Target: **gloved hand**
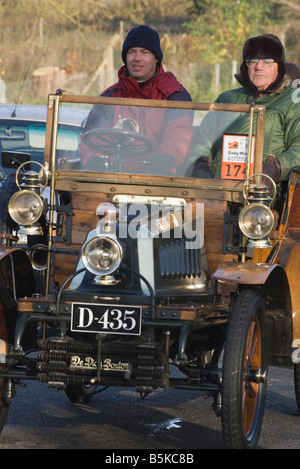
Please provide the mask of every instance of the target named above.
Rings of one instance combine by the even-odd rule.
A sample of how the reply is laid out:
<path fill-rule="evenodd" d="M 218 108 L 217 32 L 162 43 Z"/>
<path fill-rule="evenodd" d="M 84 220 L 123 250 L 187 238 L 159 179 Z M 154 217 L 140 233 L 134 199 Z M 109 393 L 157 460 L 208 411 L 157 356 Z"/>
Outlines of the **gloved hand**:
<path fill-rule="evenodd" d="M 281 172 L 281 166 L 279 161 L 275 155 L 269 154 L 263 164 L 263 168 L 262 172 L 272 178 L 275 183 L 277 183 L 279 179 Z M 273 186 L 271 182 L 268 178 L 263 178 L 263 183 L 267 186 L 270 191 L 272 190 Z"/>
<path fill-rule="evenodd" d="M 192 170 L 191 176 L 197 178 L 203 178 L 207 179 L 214 178 L 216 170 L 216 168 L 214 162 L 208 157 L 204 156 L 200 156 L 197 161 L 196 161 Z"/>

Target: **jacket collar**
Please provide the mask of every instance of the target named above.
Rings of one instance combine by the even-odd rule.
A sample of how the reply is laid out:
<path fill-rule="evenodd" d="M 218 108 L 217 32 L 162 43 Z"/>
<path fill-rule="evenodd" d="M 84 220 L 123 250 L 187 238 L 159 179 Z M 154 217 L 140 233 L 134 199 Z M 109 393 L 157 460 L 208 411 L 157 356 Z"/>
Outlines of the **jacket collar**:
<path fill-rule="evenodd" d="M 165 71 L 161 64 L 155 75 L 141 86 L 136 80 L 128 76 L 127 65 L 123 65 L 118 72 L 119 81 L 104 91 L 102 95 L 112 90 L 124 93 L 127 97 L 131 96 L 136 97 L 136 96 L 157 99 L 168 99 L 169 96 L 175 92 L 183 91 L 183 88 L 174 75 L 170 72 Z"/>

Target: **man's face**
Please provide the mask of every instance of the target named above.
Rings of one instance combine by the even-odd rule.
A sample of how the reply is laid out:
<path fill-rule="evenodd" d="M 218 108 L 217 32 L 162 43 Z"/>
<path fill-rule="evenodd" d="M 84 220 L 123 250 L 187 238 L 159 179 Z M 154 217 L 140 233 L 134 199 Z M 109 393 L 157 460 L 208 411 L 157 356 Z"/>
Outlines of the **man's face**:
<path fill-rule="evenodd" d="M 275 81 L 278 74 L 278 63 L 274 62 L 270 68 L 265 67 L 262 61 L 258 60 L 257 64 L 254 67 L 248 68 L 248 73 L 250 81 L 261 91 L 265 90 L 269 85 Z"/>
<path fill-rule="evenodd" d="M 128 50 L 126 56 L 126 63 L 129 74 L 129 76 L 133 78 L 138 82 L 144 82 L 151 78 L 155 75 L 157 63 L 157 59 L 152 52 L 146 49 L 139 47 L 135 47 Z"/>

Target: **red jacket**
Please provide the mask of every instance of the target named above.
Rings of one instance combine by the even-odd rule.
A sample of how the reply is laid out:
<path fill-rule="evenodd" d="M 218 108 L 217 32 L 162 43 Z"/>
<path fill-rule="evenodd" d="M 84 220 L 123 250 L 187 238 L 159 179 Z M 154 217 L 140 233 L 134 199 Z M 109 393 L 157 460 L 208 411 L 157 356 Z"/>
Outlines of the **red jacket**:
<path fill-rule="evenodd" d="M 193 135 L 192 125 L 193 111 L 177 110 L 166 110 L 153 108 L 131 107 L 118 106 L 112 109 L 108 106 L 104 107 L 95 106 L 90 113 L 85 128 L 85 132 L 93 128 L 114 127 L 120 118 L 133 118 L 138 124 L 140 133 L 148 136 L 154 143 L 154 150 L 142 158 L 149 161 L 153 157 L 160 158 L 162 162 L 166 155 L 171 155 L 176 167 L 180 162 L 181 164 L 189 152 Z M 182 101 L 192 101 L 189 94 L 171 72 L 165 72 L 161 65 L 157 75 L 141 86 L 137 81 L 126 75 L 126 66 L 124 65 L 118 72 L 119 81 L 104 91 L 100 96 L 164 100 L 168 99 Z M 137 160 L 141 158 L 139 155 L 132 155 L 132 160 Z M 169 158 L 168 166 L 170 171 L 170 160 Z"/>
<path fill-rule="evenodd" d="M 188 93 L 171 72 L 165 72 L 161 64 L 157 74 L 151 79 L 141 86 L 136 80 L 126 75 L 126 64 L 119 69 L 118 76 L 119 81 L 105 90 L 100 96 L 108 96 L 132 98 L 165 100 L 168 99 L 191 101 L 191 97 Z M 183 96 L 177 95 L 172 98 L 173 93 L 179 93 Z"/>

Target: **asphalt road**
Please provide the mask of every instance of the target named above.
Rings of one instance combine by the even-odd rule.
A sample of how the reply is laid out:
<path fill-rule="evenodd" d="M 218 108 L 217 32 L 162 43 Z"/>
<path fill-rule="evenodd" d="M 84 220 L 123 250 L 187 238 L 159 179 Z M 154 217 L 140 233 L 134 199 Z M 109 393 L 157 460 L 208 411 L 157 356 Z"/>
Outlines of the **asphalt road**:
<path fill-rule="evenodd" d="M 196 391 L 172 390 L 166 393 L 160 389 L 142 401 L 135 390 L 111 388 L 95 396 L 89 406 L 76 406 L 70 403 L 65 394 L 49 388 L 44 383 L 28 382 L 26 389 L 17 387 L 17 395 L 11 405 L 7 422 L 0 438 L 0 449 L 102 449 L 107 456 L 122 454 L 122 450 L 144 449 L 152 451 L 163 450 L 177 453 L 191 449 L 223 449 L 220 417 L 216 417 L 211 408 L 212 398 L 206 399 Z M 285 369 L 271 368 L 269 372 L 268 390 L 263 427 L 258 448 L 271 449 L 300 449 L 300 418 L 294 395 L 293 372 Z"/>

